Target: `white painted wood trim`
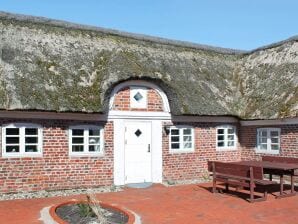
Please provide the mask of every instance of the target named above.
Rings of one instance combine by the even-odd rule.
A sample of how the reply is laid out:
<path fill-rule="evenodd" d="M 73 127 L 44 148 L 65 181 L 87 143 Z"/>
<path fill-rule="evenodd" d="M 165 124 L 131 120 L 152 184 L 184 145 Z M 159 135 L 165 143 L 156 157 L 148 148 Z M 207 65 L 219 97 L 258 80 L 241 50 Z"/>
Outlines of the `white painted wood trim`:
<path fill-rule="evenodd" d="M 298 124 L 298 117 L 296 118 L 286 118 L 282 119 L 268 120 L 255 120 L 247 121 L 249 120 L 244 121 L 240 121 L 241 126 L 254 126 L 277 125 L 285 125 L 290 124 L 288 125 L 294 124 Z"/>
<path fill-rule="evenodd" d="M 135 111 L 119 111 L 111 110 L 113 111 L 109 111 L 108 117 L 108 121 L 116 119 L 124 119 L 143 120 L 171 120 L 171 117 L 169 113 L 165 112 L 153 112 Z"/>
<path fill-rule="evenodd" d="M 164 112 L 170 112 L 170 108 L 167 96 L 166 95 L 162 89 L 161 89 L 156 85 L 150 82 L 145 81 L 141 80 L 130 80 L 132 81 L 128 81 L 121 83 L 114 88 L 111 94 L 109 104 L 109 109 L 112 110 L 114 102 L 115 95 L 122 89 L 126 87 L 135 86 L 141 86 L 151 88 L 157 91 L 160 96 L 161 97 L 163 102 L 163 106 Z"/>
<path fill-rule="evenodd" d="M 120 185 L 124 185 L 125 181 L 125 169 L 124 171 L 125 165 L 125 154 L 124 150 L 125 144 L 124 146 L 125 138 L 124 121 L 121 119 L 113 121 L 114 129 L 114 184 L 118 186 Z"/>
<path fill-rule="evenodd" d="M 159 121 L 156 120 L 152 121 L 152 167 L 152 179 L 153 183 L 162 183 L 162 121 Z"/>
<path fill-rule="evenodd" d="M 125 122 L 130 121 L 126 119 L 115 119 L 114 122 L 114 185 L 124 185 L 125 183 L 125 143 Z M 162 183 L 162 121 L 158 120 L 152 120 L 154 121 L 148 120 L 145 121 L 151 122 L 152 126 L 151 132 L 152 136 L 151 135 L 152 165 L 152 182 L 157 183 Z M 134 120 L 135 122 L 140 121 L 144 121 L 146 120 Z"/>
<path fill-rule="evenodd" d="M 8 124 L 4 124 L 1 131 L 2 135 L 2 157 L 5 158 L 13 158 L 34 157 L 43 157 L 43 128 L 41 125 L 32 123 L 10 123 Z M 16 153 L 7 153 L 5 147 L 6 149 L 6 138 L 5 129 L 7 128 L 19 128 L 19 148 L 20 152 Z M 38 136 L 37 134 L 38 142 L 37 144 L 38 152 L 25 152 L 25 128 L 37 128 L 38 130 Z"/>

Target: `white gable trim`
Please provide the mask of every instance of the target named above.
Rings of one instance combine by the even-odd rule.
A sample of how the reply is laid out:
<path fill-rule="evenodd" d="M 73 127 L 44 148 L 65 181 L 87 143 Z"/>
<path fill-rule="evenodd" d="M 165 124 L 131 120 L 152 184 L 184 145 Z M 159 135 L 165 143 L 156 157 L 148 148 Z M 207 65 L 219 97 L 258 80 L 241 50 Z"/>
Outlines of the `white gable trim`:
<path fill-rule="evenodd" d="M 111 111 L 114 103 L 114 101 L 115 95 L 122 89 L 126 87 L 135 86 L 139 86 L 151 88 L 157 91 L 157 92 L 160 96 L 162 99 L 164 112 L 170 112 L 170 108 L 167 96 L 166 95 L 158 86 L 152 83 L 146 81 L 140 80 L 130 80 L 132 81 L 128 81 L 121 83 L 114 88 L 111 94 L 110 100 L 109 103 L 109 108 Z M 147 112 L 142 112 L 145 113 Z"/>

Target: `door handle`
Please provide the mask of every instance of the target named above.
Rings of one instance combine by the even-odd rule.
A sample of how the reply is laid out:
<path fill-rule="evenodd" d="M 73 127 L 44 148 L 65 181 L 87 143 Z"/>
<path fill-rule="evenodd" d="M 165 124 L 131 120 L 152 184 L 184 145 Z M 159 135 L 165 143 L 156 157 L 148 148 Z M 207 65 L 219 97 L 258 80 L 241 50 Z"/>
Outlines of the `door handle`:
<path fill-rule="evenodd" d="M 148 144 L 148 151 L 146 152 L 150 152 L 151 151 L 150 146 L 150 144 Z"/>

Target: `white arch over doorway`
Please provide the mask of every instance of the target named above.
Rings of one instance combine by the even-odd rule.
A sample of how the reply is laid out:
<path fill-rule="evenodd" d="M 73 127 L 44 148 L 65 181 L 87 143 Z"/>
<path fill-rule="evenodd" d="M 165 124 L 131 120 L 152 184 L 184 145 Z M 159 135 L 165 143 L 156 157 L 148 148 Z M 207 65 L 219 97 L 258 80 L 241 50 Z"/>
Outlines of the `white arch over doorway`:
<path fill-rule="evenodd" d="M 121 83 L 116 86 L 115 87 L 112 92 L 111 95 L 109 102 L 109 110 L 112 110 L 114 102 L 115 97 L 118 92 L 122 89 L 126 87 L 135 86 L 140 86 L 144 87 L 151 88 L 157 91 L 161 98 L 163 103 L 163 112 L 170 113 L 170 108 L 168 98 L 164 91 L 159 87 L 153 83 L 147 81 L 141 80 L 130 80 Z"/>

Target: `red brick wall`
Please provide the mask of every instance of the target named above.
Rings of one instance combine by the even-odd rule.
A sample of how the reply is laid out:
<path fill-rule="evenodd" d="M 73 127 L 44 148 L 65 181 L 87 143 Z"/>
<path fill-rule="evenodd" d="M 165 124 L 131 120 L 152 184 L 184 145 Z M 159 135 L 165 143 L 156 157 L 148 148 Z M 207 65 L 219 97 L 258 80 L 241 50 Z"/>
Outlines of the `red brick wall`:
<path fill-rule="evenodd" d="M 169 136 L 163 130 L 163 177 L 164 181 L 168 180 L 175 181 L 192 180 L 200 178 L 207 174 L 207 160 L 232 161 L 239 161 L 241 158 L 241 153 L 238 146 L 236 150 L 228 151 L 216 151 L 216 127 L 221 124 L 209 123 L 194 123 L 192 124 L 186 124 L 193 126 L 195 129 L 194 133 L 195 137 L 195 148 L 194 152 L 177 153 L 173 153 L 169 151 Z"/>
<path fill-rule="evenodd" d="M 69 157 L 68 153 L 69 151 L 67 131 L 70 125 L 83 124 L 72 121 L 45 121 L 47 120 L 26 121 L 22 120 L 21 122 L 27 122 L 39 124 L 43 126 L 43 156 L 40 158 L 4 158 L 0 157 L 0 192 L 33 191 L 45 189 L 59 189 L 85 187 L 93 187 L 103 185 L 111 185 L 113 182 L 113 123 L 109 122 L 105 124 L 104 131 L 105 145 L 104 149 L 105 153 L 103 157 Z M 15 121 L 0 120 L 1 124 L 6 123 L 12 123 Z M 104 125 L 100 123 L 90 123 L 93 124 Z"/>
<path fill-rule="evenodd" d="M 163 103 L 161 98 L 157 91 L 149 88 L 147 94 L 147 108 L 143 109 L 135 108 L 131 108 L 130 105 L 130 89 L 131 88 L 127 87 L 121 90 L 115 95 L 113 108 L 114 110 L 129 111 L 163 111 Z"/>
<path fill-rule="evenodd" d="M 298 157 L 298 126 L 297 124 L 295 125 L 288 125 L 266 126 L 242 126 L 241 129 L 239 138 L 240 138 L 242 154 L 241 155 L 242 160 L 251 160 L 255 159 L 260 160 L 262 155 L 269 155 L 267 154 L 256 153 L 255 147 L 256 149 L 257 135 L 257 128 L 281 128 L 281 140 L 280 144 L 281 149 L 279 154 L 276 156 L 281 156 Z"/>

